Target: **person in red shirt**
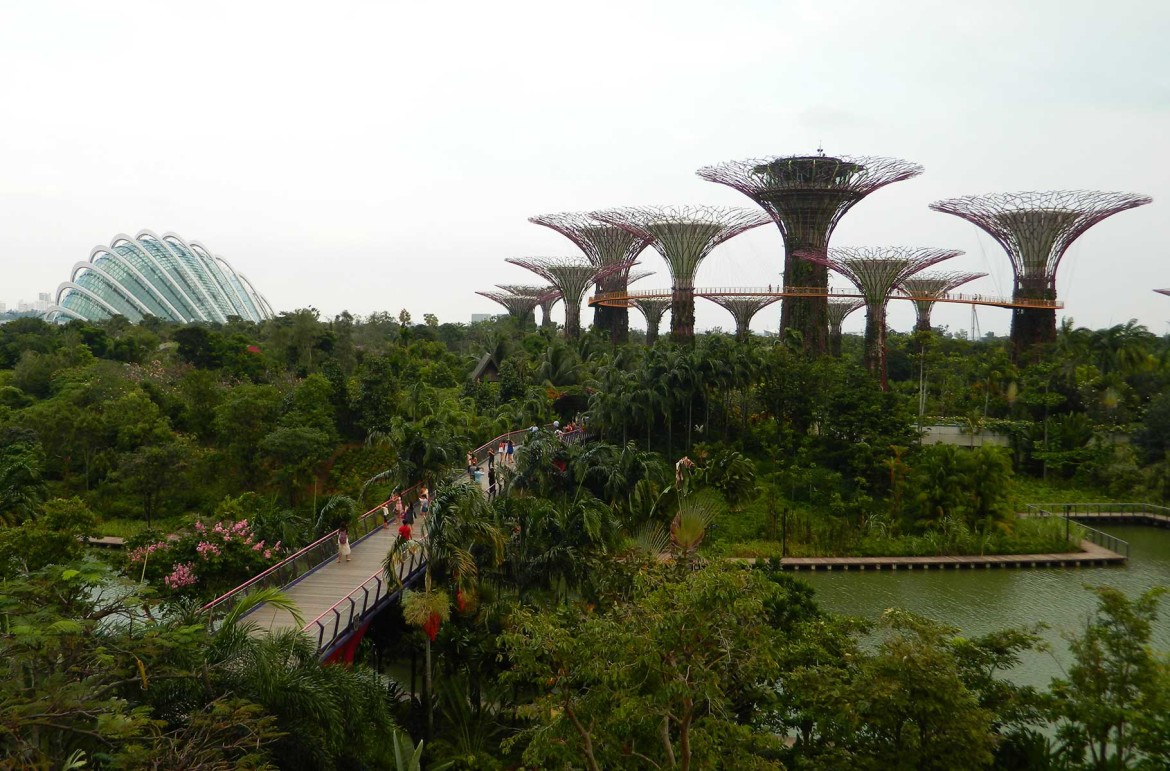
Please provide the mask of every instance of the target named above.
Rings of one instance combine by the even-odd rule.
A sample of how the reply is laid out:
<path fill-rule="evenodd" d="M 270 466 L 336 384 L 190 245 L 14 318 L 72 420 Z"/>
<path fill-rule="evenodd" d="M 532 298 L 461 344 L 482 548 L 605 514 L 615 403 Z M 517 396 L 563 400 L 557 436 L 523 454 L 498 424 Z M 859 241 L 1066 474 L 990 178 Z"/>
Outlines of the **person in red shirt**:
<path fill-rule="evenodd" d="M 399 527 L 398 532 L 399 538 L 404 541 L 409 541 L 412 537 L 412 532 L 410 524 L 404 523 Z"/>

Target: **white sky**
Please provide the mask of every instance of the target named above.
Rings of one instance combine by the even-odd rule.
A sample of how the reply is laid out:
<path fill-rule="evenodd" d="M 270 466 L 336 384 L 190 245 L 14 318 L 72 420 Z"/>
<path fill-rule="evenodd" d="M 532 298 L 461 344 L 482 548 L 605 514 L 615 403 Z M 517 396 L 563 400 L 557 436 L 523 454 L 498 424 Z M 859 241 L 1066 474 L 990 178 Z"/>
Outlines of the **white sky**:
<path fill-rule="evenodd" d="M 925 208 L 939 198 L 1004 191 L 1082 188 L 1147 193 L 1156 203 L 1107 219 L 1073 245 L 1058 273 L 1058 292 L 1078 325 L 1101 327 L 1135 318 L 1160 335 L 1170 329 L 1170 299 L 1150 291 L 1170 284 L 1164 249 L 1170 235 L 1170 4 L 1164 0 L 802 1 L 525 2 L 80 2 L 0 0 L 0 301 L 31 300 L 65 280 L 72 265 L 118 233 L 149 229 L 203 242 L 247 275 L 278 311 L 313 305 L 325 315 L 391 310 L 466 323 L 471 313 L 503 310 L 473 292 L 500 283 L 539 282 L 505 257 L 575 253 L 567 239 L 526 221 L 532 214 L 642 204 L 755 205 L 736 192 L 694 176 L 699 166 L 745 157 L 810 152 L 896 156 L 925 165 L 924 176 L 879 190 L 844 217 L 833 244 L 961 247 L 967 254 L 939 267 L 991 273 L 965 291 L 1010 294 L 1011 267 L 999 247 L 972 225 Z M 778 232 L 768 225 L 719 247 L 700 269 L 698 285 L 778 284 L 783 250 Z M 726 311 L 699 299 L 697 327 L 735 327 Z M 933 321 L 958 329 L 971 326 L 969 307 L 939 305 Z M 1010 312 L 983 307 L 977 315 L 981 331 L 1007 332 Z M 647 250 L 642 266 L 658 272 L 638 287 L 668 286 L 662 258 Z M 891 304 L 890 325 L 905 330 L 914 322 L 909 303 Z M 754 329 L 775 329 L 779 305 L 758 314 Z M 860 311 L 845 328 L 861 329 Z"/>

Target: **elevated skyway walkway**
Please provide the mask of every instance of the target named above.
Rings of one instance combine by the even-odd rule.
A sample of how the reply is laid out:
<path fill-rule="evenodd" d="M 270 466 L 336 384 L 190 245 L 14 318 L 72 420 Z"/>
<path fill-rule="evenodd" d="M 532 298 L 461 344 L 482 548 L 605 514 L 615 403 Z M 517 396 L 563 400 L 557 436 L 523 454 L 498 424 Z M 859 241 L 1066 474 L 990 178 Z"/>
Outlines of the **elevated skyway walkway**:
<path fill-rule="evenodd" d="M 692 292 L 696 297 L 743 297 L 747 298 L 824 297 L 831 299 L 862 299 L 862 295 L 854 289 L 844 289 L 812 287 L 695 287 Z M 922 295 L 901 292 L 890 295 L 890 300 L 926 301 L 1010 308 L 1063 309 L 1064 301 L 1056 300 L 1021 298 L 1006 298 L 980 294 L 946 293 L 935 295 Z M 630 290 L 598 294 L 588 298 L 588 305 L 595 306 L 628 307 L 632 302 L 642 299 L 673 299 L 673 289 Z"/>

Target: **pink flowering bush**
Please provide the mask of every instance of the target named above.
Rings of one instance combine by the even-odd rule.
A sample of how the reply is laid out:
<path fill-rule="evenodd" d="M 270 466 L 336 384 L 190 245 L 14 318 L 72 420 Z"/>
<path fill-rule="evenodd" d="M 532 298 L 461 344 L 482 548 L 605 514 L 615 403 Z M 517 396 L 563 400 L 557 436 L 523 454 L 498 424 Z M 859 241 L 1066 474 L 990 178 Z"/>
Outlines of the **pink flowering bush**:
<path fill-rule="evenodd" d="M 210 523 L 197 520 L 190 530 L 173 534 L 163 539 L 149 538 L 128 551 L 127 573 L 135 578 L 143 576 L 166 593 L 208 600 L 240 584 L 278 562 L 284 555 L 280 541 L 270 544 L 255 535 L 247 519 L 229 520 Z"/>

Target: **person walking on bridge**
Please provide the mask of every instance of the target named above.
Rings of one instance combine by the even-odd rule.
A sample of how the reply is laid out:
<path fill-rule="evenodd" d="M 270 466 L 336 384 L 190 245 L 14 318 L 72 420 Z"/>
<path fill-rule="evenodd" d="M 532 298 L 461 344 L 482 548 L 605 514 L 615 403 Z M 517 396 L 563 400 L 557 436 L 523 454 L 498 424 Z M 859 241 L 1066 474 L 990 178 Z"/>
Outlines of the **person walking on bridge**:
<path fill-rule="evenodd" d="M 345 561 L 351 561 L 351 547 L 349 541 L 349 536 L 347 527 L 343 525 L 338 531 L 338 563 L 342 562 L 343 557 Z"/>

